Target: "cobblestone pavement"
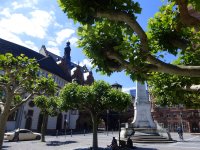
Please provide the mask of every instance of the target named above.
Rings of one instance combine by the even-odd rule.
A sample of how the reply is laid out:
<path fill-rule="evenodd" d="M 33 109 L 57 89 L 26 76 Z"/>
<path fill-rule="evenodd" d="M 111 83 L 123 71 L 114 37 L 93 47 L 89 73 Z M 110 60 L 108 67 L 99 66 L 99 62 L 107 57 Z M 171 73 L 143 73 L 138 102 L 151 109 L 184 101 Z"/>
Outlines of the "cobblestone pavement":
<path fill-rule="evenodd" d="M 3 149 L 6 150 L 86 150 L 90 147 L 92 146 L 92 134 L 86 134 L 85 137 L 82 133 L 77 135 L 68 135 L 64 136 L 64 135 L 56 137 L 57 136 L 46 136 L 46 142 L 34 141 L 28 141 L 10 142 L 4 141 L 4 144 Z M 153 144 L 144 144 L 134 143 L 134 146 L 136 146 L 136 150 L 200 150 L 200 135 L 192 135 L 189 133 L 185 133 L 184 136 L 184 141 L 179 141 L 177 133 L 172 133 L 172 138 L 178 142 L 173 143 Z M 98 136 L 98 143 L 99 147 L 106 148 L 111 142 L 113 136 L 118 137 L 118 132 L 113 132 L 115 133 L 109 133 L 107 136 L 107 133 L 99 133 Z"/>

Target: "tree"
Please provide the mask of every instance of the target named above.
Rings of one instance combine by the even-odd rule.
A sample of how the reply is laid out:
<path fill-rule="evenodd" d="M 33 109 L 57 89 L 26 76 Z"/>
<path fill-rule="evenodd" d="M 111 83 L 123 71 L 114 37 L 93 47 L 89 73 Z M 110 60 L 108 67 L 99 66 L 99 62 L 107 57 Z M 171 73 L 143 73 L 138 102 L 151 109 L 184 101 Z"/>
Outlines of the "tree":
<path fill-rule="evenodd" d="M 59 105 L 58 107 L 59 103 L 59 99 L 56 97 L 48 97 L 44 95 L 40 96 L 37 96 L 34 100 L 34 104 L 35 102 L 36 106 L 40 108 L 43 115 L 42 125 L 41 132 L 42 136 L 41 141 L 44 142 L 45 142 L 46 127 L 47 125 L 48 115 L 52 116 L 56 116 L 58 114 L 59 110 L 58 111 Z"/>
<path fill-rule="evenodd" d="M 67 110 L 72 108 L 73 109 L 85 110 L 89 112 L 91 116 L 93 124 L 93 149 L 97 149 L 98 147 L 97 131 L 98 123 L 101 113 L 105 112 L 106 110 L 111 109 L 109 110 L 121 111 L 127 108 L 131 103 L 131 98 L 129 94 L 124 93 L 112 88 L 111 86 L 103 81 L 96 81 L 98 82 L 94 82 L 91 86 L 86 85 L 86 86 L 79 85 L 76 83 L 72 83 L 68 84 L 61 90 L 60 95 L 60 96 L 62 100 L 61 108 L 66 111 Z"/>
<path fill-rule="evenodd" d="M 49 87 L 39 86 L 38 83 L 40 83 L 40 79 L 37 74 L 39 70 L 39 66 L 36 60 L 34 59 L 30 59 L 26 56 L 22 55 L 15 57 L 11 54 L 7 53 L 9 54 L 1 55 L 0 56 L 0 90 L 3 94 L 0 98 L 1 109 L 0 120 L 0 150 L 2 147 L 4 135 L 4 131 L 8 117 L 11 114 L 17 110 L 21 105 L 25 103 L 32 98 L 34 94 L 38 93 L 38 91 L 42 91 L 44 89 Z"/>
<path fill-rule="evenodd" d="M 108 74 L 109 76 L 112 72 L 125 70 L 132 80 L 150 80 L 154 77 L 154 73 L 165 73 L 166 76 L 173 75 L 179 76 L 179 79 L 183 77 L 188 79 L 190 82 L 187 87 L 188 90 L 193 88 L 193 86 L 197 83 L 196 89 L 200 89 L 199 83 L 195 82 L 200 76 L 200 61 L 199 57 L 200 45 L 200 20 L 198 16 L 200 12 L 200 4 L 198 0 L 170 0 L 161 7 L 154 17 L 149 20 L 147 32 L 144 30 L 137 21 L 137 15 L 143 12 L 138 2 L 130 0 L 90 0 L 58 0 L 61 8 L 66 13 L 68 17 L 81 24 L 81 26 L 78 31 L 80 37 L 79 46 L 82 47 L 85 53 L 91 60 L 93 65 L 97 66 L 97 70 Z M 165 53 L 173 55 L 177 57 L 177 63 L 169 63 L 164 60 L 170 55 L 165 55 Z"/>
<path fill-rule="evenodd" d="M 43 118 L 41 132 L 42 136 L 41 141 L 44 142 L 45 142 L 45 135 L 47 123 L 48 117 L 48 115 L 52 116 L 56 116 L 58 114 L 59 110 L 59 100 L 56 96 L 55 98 L 56 88 L 57 86 L 54 81 L 51 77 L 47 77 L 49 78 L 42 78 L 37 85 L 44 88 L 42 91 L 40 91 L 38 95 L 39 95 L 34 98 L 34 102 L 37 107 L 41 109 L 41 113 L 43 114 Z M 47 88 L 44 87 L 49 87 Z"/>

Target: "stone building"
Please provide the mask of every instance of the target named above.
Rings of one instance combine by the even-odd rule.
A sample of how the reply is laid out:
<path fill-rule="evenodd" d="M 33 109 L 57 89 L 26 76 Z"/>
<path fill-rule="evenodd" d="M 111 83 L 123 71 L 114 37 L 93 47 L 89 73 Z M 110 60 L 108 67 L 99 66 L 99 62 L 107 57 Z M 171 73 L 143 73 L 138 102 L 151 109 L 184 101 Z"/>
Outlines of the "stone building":
<path fill-rule="evenodd" d="M 77 64 L 71 62 L 71 58 L 70 54 L 71 50 L 70 46 L 70 42 L 67 42 L 66 46 L 64 50 L 64 56 L 62 57 L 56 55 L 48 51 L 44 45 L 40 49 L 39 53 L 30 49 L 8 41 L 0 39 L 0 54 L 11 53 L 15 56 L 22 54 L 30 58 L 35 58 L 38 62 L 40 67 L 40 71 L 38 73 L 39 76 L 43 76 L 47 77 L 50 73 L 54 79 L 60 89 L 66 84 L 71 82 L 75 80 L 82 85 L 86 84 L 91 85 L 94 81 L 94 79 L 91 71 L 88 71 L 87 67 L 85 66 L 82 67 Z M 41 127 L 42 118 L 43 118 L 42 114 L 40 113 L 40 109 L 35 106 L 32 99 L 25 104 L 20 107 L 17 112 L 10 115 L 6 126 L 6 130 L 13 130 L 17 128 L 24 128 L 33 130 L 40 131 Z M 86 116 L 80 114 L 78 110 L 70 110 L 67 112 L 61 112 L 58 116 L 54 117 L 48 117 L 48 121 L 47 128 L 49 130 L 61 130 L 67 127 L 67 129 L 75 129 L 81 126 L 83 122 L 77 121 Z M 88 123 L 86 118 L 84 124 Z"/>
<path fill-rule="evenodd" d="M 179 105 L 172 107 L 162 107 L 153 105 L 152 113 L 154 120 L 156 120 L 159 124 L 161 126 L 164 128 L 168 128 L 170 132 L 176 132 L 177 128 L 177 127 L 182 126 L 184 130 L 184 132 L 191 132 L 193 133 L 200 132 L 200 110 L 191 109 L 187 109 L 180 105 Z"/>

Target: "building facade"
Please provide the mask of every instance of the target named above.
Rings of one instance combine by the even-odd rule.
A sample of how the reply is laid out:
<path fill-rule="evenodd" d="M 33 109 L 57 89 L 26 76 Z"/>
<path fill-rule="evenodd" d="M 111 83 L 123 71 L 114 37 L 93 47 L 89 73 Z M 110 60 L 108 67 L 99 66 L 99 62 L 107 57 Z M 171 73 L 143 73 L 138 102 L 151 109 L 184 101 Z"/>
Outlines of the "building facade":
<path fill-rule="evenodd" d="M 173 107 L 162 107 L 153 105 L 152 113 L 154 120 L 156 120 L 161 127 L 166 128 L 171 132 L 175 132 L 177 131 L 177 127 L 182 127 L 185 133 L 186 132 L 196 133 L 200 132 L 200 110 L 191 109 L 187 109 L 183 107 L 178 105 Z"/>
<path fill-rule="evenodd" d="M 167 129 L 171 132 L 175 132 L 177 131 L 177 127 L 183 127 L 184 132 L 187 132 L 196 133 L 200 132 L 200 110 L 190 109 L 185 108 L 181 105 L 177 105 L 172 107 L 166 107 L 168 106 L 163 107 L 155 105 L 153 102 L 152 100 L 152 108 L 151 110 L 152 116 L 155 122 L 159 124 L 162 128 L 166 128 Z M 132 96 L 134 101 L 136 93 L 136 91 L 137 90 L 133 89 L 129 91 Z"/>
<path fill-rule="evenodd" d="M 50 73 L 57 84 L 59 89 L 60 89 L 66 84 L 76 80 L 76 82 L 82 85 L 86 84 L 91 85 L 94 81 L 94 79 L 91 71 L 88 71 L 87 67 L 85 66 L 82 67 L 77 64 L 71 62 L 71 58 L 70 54 L 71 50 L 70 46 L 70 42 L 67 42 L 66 46 L 64 50 L 64 56 L 62 57 L 56 55 L 48 51 L 44 45 L 40 49 L 39 53 L 30 49 L 8 41 L 0 39 L 0 54 L 10 53 L 18 57 L 21 53 L 30 58 L 35 58 L 39 64 L 40 70 L 37 75 L 47 77 Z M 9 116 L 6 127 L 6 130 L 13 130 L 17 128 L 24 128 L 29 129 L 40 132 L 43 117 L 40 111 L 40 109 L 35 106 L 32 100 L 30 100 L 20 107 L 18 111 Z M 61 130 L 65 128 L 70 129 L 75 129 L 80 126 L 81 126 L 79 122 L 76 121 L 85 116 L 80 114 L 78 110 L 70 110 L 67 112 L 63 112 L 59 114 L 55 117 L 48 117 L 47 130 L 51 131 L 52 130 Z M 84 122 L 85 123 L 88 121 Z"/>

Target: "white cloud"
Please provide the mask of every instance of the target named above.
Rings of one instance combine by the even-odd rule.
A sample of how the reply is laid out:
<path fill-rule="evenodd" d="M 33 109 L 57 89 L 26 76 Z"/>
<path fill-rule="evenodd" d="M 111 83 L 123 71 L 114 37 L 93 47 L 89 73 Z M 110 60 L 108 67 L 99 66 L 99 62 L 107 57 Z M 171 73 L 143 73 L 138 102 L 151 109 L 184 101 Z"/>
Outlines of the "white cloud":
<path fill-rule="evenodd" d="M 130 90 L 136 89 L 136 87 L 126 87 L 122 88 L 122 91 L 126 93 L 130 93 Z"/>
<path fill-rule="evenodd" d="M 84 66 L 85 65 L 90 68 L 92 67 L 92 65 L 90 61 L 91 60 L 85 59 L 81 62 L 80 61 L 80 66 Z"/>
<path fill-rule="evenodd" d="M 60 50 L 56 47 L 47 47 L 46 49 L 54 54 L 59 55 L 57 56 L 62 56 L 60 54 Z"/>
<path fill-rule="evenodd" d="M 0 10 L 0 14 L 6 17 L 10 17 L 11 16 L 10 11 L 10 9 L 8 8 L 4 8 L 1 12 Z"/>
<path fill-rule="evenodd" d="M 56 42 L 59 44 L 61 44 L 63 41 L 72 36 L 73 33 L 74 35 L 75 31 L 75 30 L 67 28 L 68 29 L 64 29 L 58 32 L 57 31 L 56 38 Z"/>
<path fill-rule="evenodd" d="M 50 46 L 55 47 L 59 45 L 55 42 L 53 41 L 48 41 L 47 45 Z"/>
<path fill-rule="evenodd" d="M 54 25 L 55 26 L 59 28 L 63 28 L 63 25 L 62 25 L 57 22 L 55 22 Z"/>
<path fill-rule="evenodd" d="M 31 41 L 25 41 L 24 45 L 29 48 L 38 52 L 39 50 L 37 46 L 35 45 L 36 44 Z"/>
<path fill-rule="evenodd" d="M 38 0 L 25 0 L 21 2 L 20 3 L 15 1 L 15 3 L 14 1 L 11 5 L 14 10 L 16 9 L 23 8 L 35 8 L 35 4 L 36 6 L 38 4 Z"/>
<path fill-rule="evenodd" d="M 78 46 L 77 45 L 78 38 L 74 37 L 73 37 L 69 39 L 70 44 L 74 46 Z"/>
<path fill-rule="evenodd" d="M 54 21 L 54 13 L 41 10 L 37 10 L 33 11 L 26 15 L 29 15 L 29 17 L 24 15 L 25 14 L 17 13 L 11 13 L 11 10 L 7 8 L 6 10 L 5 8 L 1 14 L 5 16 L 0 18 L 0 28 L 1 28 L 15 34 L 23 34 L 34 37 L 42 39 L 46 36 L 46 33 L 48 28 Z"/>
<path fill-rule="evenodd" d="M 19 38 L 20 37 L 10 32 L 8 32 L 8 31 L 1 28 L 0 29 L 0 38 L 7 40 L 14 43 L 19 44 L 19 45 L 24 46 L 33 50 L 38 51 L 38 48 L 33 42 L 29 41 L 24 41 Z"/>

